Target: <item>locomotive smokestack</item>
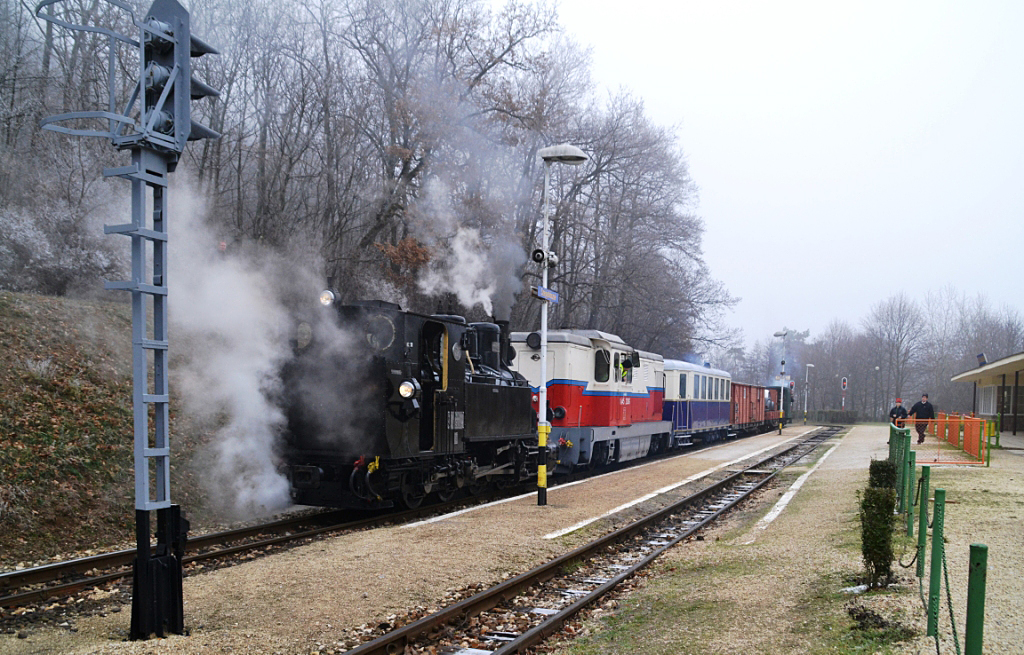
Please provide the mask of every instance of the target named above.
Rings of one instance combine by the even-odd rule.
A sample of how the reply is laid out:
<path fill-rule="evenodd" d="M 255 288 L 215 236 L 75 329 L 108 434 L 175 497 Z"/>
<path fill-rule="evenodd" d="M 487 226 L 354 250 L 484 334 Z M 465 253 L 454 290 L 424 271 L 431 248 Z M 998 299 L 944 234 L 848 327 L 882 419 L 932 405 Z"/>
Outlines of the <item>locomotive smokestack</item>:
<path fill-rule="evenodd" d="M 496 318 L 493 320 L 500 330 L 500 359 L 502 364 L 507 367 L 511 363 L 508 356 L 510 347 L 510 320 L 500 320 Z"/>

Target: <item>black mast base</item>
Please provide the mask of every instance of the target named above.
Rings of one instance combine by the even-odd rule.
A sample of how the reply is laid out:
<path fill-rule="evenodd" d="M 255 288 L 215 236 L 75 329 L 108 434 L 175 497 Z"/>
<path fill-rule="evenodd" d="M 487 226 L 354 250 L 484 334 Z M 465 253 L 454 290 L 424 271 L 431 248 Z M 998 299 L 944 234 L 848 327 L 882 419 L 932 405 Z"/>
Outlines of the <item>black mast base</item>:
<path fill-rule="evenodd" d="M 190 522 L 181 515 L 180 506 L 172 505 L 167 508 L 157 510 L 157 546 L 151 553 L 150 524 L 149 510 L 136 510 L 137 555 L 134 561 L 132 610 L 130 640 L 146 640 L 152 635 L 163 638 L 167 633 L 184 634 L 183 596 L 182 585 L 182 560 Z"/>

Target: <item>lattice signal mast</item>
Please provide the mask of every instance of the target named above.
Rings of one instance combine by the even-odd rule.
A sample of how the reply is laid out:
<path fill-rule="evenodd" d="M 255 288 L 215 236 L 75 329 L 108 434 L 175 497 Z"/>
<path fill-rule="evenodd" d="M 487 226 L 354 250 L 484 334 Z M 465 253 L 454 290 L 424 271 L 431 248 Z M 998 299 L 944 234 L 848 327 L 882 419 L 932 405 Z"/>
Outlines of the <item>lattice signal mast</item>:
<path fill-rule="evenodd" d="M 108 109 L 80 111 L 44 118 L 42 128 L 70 135 L 109 138 L 114 147 L 131 152 L 131 165 L 103 170 L 104 176 L 128 179 L 133 187 L 131 223 L 104 226 L 104 233 L 127 235 L 131 240 L 132 263 L 130 280 L 107 283 L 105 288 L 130 291 L 132 299 L 132 318 L 135 498 L 137 550 L 134 569 L 131 639 L 147 639 L 153 634 L 184 633 L 181 562 L 189 525 L 170 497 L 170 474 L 167 306 L 168 211 L 167 200 L 168 173 L 172 173 L 189 140 L 220 137 L 218 133 L 191 120 L 191 101 L 220 93 L 191 76 L 191 58 L 218 52 L 191 33 L 189 12 L 175 0 L 156 0 L 141 21 L 130 6 L 118 0 L 102 0 L 129 18 L 135 33 L 129 36 L 103 26 L 71 23 L 73 8 L 67 0 L 45 0 L 36 6 L 36 16 L 67 29 L 105 35 L 108 39 Z M 139 61 L 138 80 L 125 85 L 135 87 L 123 109 L 118 106 L 117 48 L 136 48 Z M 153 549 L 150 511 L 157 512 L 157 543 Z M 151 220 L 147 221 L 146 206 L 151 196 Z"/>

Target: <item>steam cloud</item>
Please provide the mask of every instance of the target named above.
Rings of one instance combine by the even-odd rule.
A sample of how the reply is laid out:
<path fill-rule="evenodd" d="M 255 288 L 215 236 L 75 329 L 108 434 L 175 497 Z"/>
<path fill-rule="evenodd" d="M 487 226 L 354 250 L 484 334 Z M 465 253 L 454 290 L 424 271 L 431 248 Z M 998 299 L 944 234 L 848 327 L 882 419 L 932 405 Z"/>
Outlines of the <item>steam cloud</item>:
<path fill-rule="evenodd" d="M 469 307 L 480 304 L 487 313 L 501 319 L 508 319 L 517 293 L 522 289 L 520 270 L 526 260 L 526 254 L 514 239 L 497 237 L 485 238 L 479 229 L 461 225 L 450 203 L 450 194 L 446 185 L 436 177 L 426 183 L 424 197 L 413 213 L 413 225 L 418 237 L 437 253 L 419 282 L 420 289 L 427 294 L 446 292 L 454 293 L 462 304 Z"/>
<path fill-rule="evenodd" d="M 265 515 L 290 505 L 288 480 L 278 471 L 278 441 L 285 419 L 275 400 L 282 392 L 277 370 L 289 353 L 288 317 L 279 280 L 304 280 L 309 276 L 300 271 L 284 272 L 285 262 L 262 254 L 257 258 L 219 250 L 217 238 L 204 226 L 202 205 L 185 185 L 180 185 L 171 196 L 173 219 L 170 276 L 172 288 L 169 298 L 172 335 L 175 359 L 174 393 L 182 399 L 186 413 L 217 427 L 208 457 L 203 458 L 204 478 L 216 509 L 237 518 Z"/>

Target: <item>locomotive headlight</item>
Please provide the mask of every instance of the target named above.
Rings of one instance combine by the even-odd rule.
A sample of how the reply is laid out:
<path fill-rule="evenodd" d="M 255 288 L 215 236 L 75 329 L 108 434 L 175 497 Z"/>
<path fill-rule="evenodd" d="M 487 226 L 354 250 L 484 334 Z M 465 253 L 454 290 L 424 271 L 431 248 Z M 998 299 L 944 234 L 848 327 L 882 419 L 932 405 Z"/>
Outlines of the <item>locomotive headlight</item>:
<path fill-rule="evenodd" d="M 319 301 L 321 305 L 327 307 L 333 304 L 336 298 L 334 292 L 330 290 L 324 290 L 319 296 Z"/>
<path fill-rule="evenodd" d="M 412 398 L 417 395 L 420 389 L 419 383 L 414 379 L 404 381 L 399 385 L 398 390 L 400 396 L 407 399 Z"/>

